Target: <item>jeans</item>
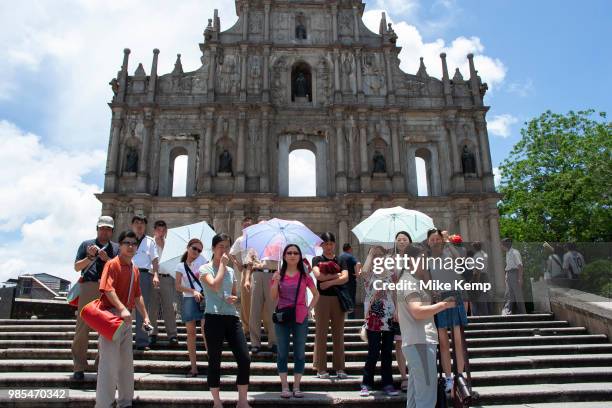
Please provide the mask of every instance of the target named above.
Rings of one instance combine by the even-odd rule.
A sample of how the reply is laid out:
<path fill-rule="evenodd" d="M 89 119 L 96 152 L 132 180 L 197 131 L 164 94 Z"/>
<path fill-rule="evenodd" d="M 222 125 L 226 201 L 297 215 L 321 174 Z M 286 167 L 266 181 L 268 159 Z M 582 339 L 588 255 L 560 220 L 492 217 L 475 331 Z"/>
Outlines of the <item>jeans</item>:
<path fill-rule="evenodd" d="M 362 384 L 372 388 L 374 384 L 374 374 L 379 355 L 381 359 L 381 374 L 383 387 L 389 385 L 393 385 L 392 368 L 392 352 L 394 348 L 394 331 L 373 331 L 367 330 L 368 346 L 368 352 L 363 377 Z"/>
<path fill-rule="evenodd" d="M 279 373 L 288 373 L 288 360 L 290 340 L 290 336 L 292 336 L 294 363 L 294 374 L 303 374 L 305 365 L 305 347 L 308 331 L 308 319 L 306 318 L 303 323 L 279 324 L 275 324 L 275 328 L 278 346 L 277 368 Z"/>
<path fill-rule="evenodd" d="M 140 272 L 140 284 L 141 292 L 145 306 L 148 310 L 151 300 L 153 289 L 153 275 L 147 272 Z M 136 334 L 135 343 L 137 347 L 149 346 L 150 340 L 146 331 L 142 328 L 143 322 L 143 317 L 136 307 Z M 150 316 L 150 320 L 157 319 L 157 316 Z"/>
<path fill-rule="evenodd" d="M 238 366 L 237 385 L 248 385 L 250 373 L 250 359 L 246 342 L 239 318 L 237 316 L 210 314 L 205 314 L 205 336 L 208 350 L 208 372 L 207 381 L 210 388 L 219 388 L 220 384 L 220 368 L 223 344 L 223 341 L 226 340 L 233 354 Z"/>
<path fill-rule="evenodd" d="M 410 374 L 408 378 L 407 401 L 406 408 L 431 408 L 436 406 L 437 396 L 437 367 L 436 362 L 437 344 L 427 344 L 419 344 L 402 347 L 402 351 L 406 359 L 408 368 Z"/>

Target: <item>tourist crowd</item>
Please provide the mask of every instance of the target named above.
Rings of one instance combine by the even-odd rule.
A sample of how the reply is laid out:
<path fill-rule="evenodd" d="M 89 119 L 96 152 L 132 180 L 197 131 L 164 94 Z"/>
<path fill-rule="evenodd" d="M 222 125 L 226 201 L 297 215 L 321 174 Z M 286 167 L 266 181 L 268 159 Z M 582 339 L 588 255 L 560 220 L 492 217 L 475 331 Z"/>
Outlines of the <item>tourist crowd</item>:
<path fill-rule="evenodd" d="M 100 336 L 98 355 L 95 362 L 97 373 L 96 407 L 111 407 L 118 389 L 117 407 L 131 406 L 134 392 L 133 348 L 142 353 L 163 345 L 158 340 L 158 316 L 163 318 L 168 346 L 179 346 L 175 306 L 187 330 L 186 344 L 190 365 L 187 377 L 198 377 L 197 354 L 197 329 L 200 328 L 207 357 L 207 381 L 216 408 L 221 408 L 220 381 L 223 344 L 227 343 L 237 365 L 238 408 L 249 407 L 247 397 L 252 356 L 265 352 L 275 356 L 283 398 L 304 398 L 300 385 L 306 363 L 306 345 L 310 320 L 315 326 L 313 366 L 319 379 L 346 379 L 344 335 L 346 318 L 354 318 L 357 287 L 364 290 L 362 338 L 368 346 L 359 395 L 368 397 L 373 392 L 375 367 L 380 359 L 383 393 L 395 397 L 402 391 L 407 392 L 407 407 L 435 407 L 440 374 L 446 392 L 452 392 L 454 375 L 466 370 L 465 353 L 455 353 L 455 371 L 451 363 L 451 340 L 456 351 L 465 348 L 462 328 L 468 324 L 467 315 L 491 315 L 491 301 L 487 293 L 456 290 L 428 291 L 419 283 L 431 280 L 452 284 L 461 279 L 473 282 L 488 282 L 488 257 L 480 243 L 464 244 L 460 236 L 437 229 L 429 230 L 425 241 L 415 243 L 408 232 L 398 231 L 391 247 L 371 246 L 362 264 L 353 254 L 351 244 L 344 243 L 341 254 L 336 254 L 336 239 L 330 231 L 320 235 L 322 254 L 308 261 L 296 243 L 286 243 L 278 260 L 260 259 L 257 253 L 244 245 L 244 235 L 233 241 L 227 234 L 219 233 L 208 243 L 196 238 L 189 240 L 173 274 L 161 272 L 159 265 L 168 229 L 164 220 L 154 222 L 154 237 L 146 236 L 147 218 L 139 213 L 131 221 L 131 229 L 120 233 L 117 243 L 111 241 L 115 226 L 112 217 L 103 216 L 98 219 L 96 238 L 82 243 L 77 252 L 74 269 L 81 274 L 78 313 L 91 301 L 100 298 L 101 306 L 126 322 L 112 341 Z M 523 267 L 520 252 L 513 248 L 511 239 L 504 239 L 506 291 L 502 314 L 525 313 L 522 291 Z M 414 260 L 419 257 L 442 258 L 472 257 L 484 260 L 484 268 L 467 270 L 461 274 L 437 266 L 410 265 L 406 268 L 387 268 L 379 274 L 372 268 L 380 259 L 400 254 Z M 78 315 L 72 350 L 75 380 L 82 380 L 86 371 L 89 328 Z M 572 259 L 555 259 L 552 253 L 547 266 L 553 276 L 572 268 Z M 395 387 L 392 370 L 394 350 L 401 378 L 399 390 Z M 376 290 L 375 281 L 398 284 L 401 290 Z M 287 377 L 290 350 L 293 358 L 293 382 L 291 388 Z M 328 371 L 328 335 L 331 327 L 332 365 Z M 213 249 L 210 261 L 203 256 L 204 247 Z M 241 224 L 244 230 L 254 223 L 248 216 Z M 135 346 L 132 342 L 132 319 L 135 311 Z M 267 336 L 267 348 L 262 346 L 262 324 Z M 183 297 L 176 307 L 177 292 Z"/>

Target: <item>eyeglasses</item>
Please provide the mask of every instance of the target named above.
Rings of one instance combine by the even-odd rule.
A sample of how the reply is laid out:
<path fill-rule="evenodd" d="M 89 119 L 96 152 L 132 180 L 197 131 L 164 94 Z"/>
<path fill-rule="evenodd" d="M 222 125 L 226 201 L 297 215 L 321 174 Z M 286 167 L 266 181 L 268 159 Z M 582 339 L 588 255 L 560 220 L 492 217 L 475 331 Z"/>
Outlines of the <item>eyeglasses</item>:
<path fill-rule="evenodd" d="M 299 252 L 290 251 L 285 253 L 287 254 L 285 255 L 300 255 L 300 253 Z"/>
<path fill-rule="evenodd" d="M 199 248 L 194 246 L 192 246 L 189 248 L 199 253 L 203 252 L 201 251 L 203 250 Z"/>
<path fill-rule="evenodd" d="M 137 246 L 137 242 L 135 241 L 122 241 L 121 244 L 124 245 L 131 247 Z"/>

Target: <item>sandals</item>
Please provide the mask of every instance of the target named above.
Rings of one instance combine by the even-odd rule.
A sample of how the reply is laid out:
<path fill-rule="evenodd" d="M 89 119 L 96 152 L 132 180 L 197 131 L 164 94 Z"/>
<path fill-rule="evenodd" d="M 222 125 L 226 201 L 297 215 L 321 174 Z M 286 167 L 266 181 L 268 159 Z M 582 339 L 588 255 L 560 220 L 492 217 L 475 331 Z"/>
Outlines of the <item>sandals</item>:
<path fill-rule="evenodd" d="M 198 376 L 199 375 L 198 371 L 193 372 L 193 370 L 192 372 L 191 370 L 187 372 L 186 377 L 189 378 L 194 378 Z"/>
<path fill-rule="evenodd" d="M 298 389 L 294 389 L 293 394 L 294 397 L 297 398 L 303 398 L 304 396 L 304 394 Z"/>
<path fill-rule="evenodd" d="M 337 379 L 347 379 L 348 377 L 348 376 L 344 371 L 340 370 L 338 370 L 337 373 Z"/>
<path fill-rule="evenodd" d="M 289 389 L 285 389 L 287 390 L 283 390 L 280 394 L 280 397 L 286 399 L 287 399 L 291 398 L 292 394 L 290 390 Z"/>
<path fill-rule="evenodd" d="M 322 379 L 330 379 L 330 376 L 328 372 L 320 372 L 318 373 L 317 374 L 317 378 Z"/>

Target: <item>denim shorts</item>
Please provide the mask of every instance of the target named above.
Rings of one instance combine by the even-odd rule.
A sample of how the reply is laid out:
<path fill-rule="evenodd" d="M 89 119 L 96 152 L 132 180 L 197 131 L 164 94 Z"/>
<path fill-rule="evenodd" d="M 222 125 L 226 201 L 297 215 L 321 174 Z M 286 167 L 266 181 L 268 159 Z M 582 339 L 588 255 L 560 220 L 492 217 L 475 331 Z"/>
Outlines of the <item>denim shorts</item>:
<path fill-rule="evenodd" d="M 200 303 L 196 302 L 194 297 L 183 297 L 182 308 L 182 320 L 184 324 L 191 321 L 197 321 L 203 319 L 204 313 L 200 309 Z"/>

